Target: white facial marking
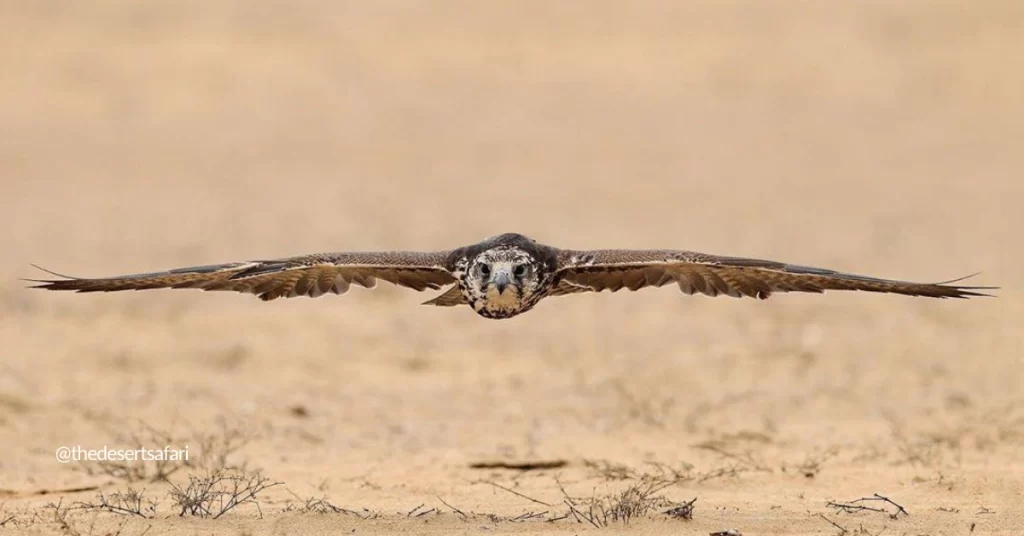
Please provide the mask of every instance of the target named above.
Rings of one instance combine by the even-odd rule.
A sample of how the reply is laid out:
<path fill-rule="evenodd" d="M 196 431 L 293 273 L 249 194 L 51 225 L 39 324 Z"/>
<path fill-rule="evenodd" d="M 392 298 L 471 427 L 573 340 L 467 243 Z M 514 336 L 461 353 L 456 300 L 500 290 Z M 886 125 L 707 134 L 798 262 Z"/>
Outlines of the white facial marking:
<path fill-rule="evenodd" d="M 463 292 L 471 306 L 480 314 L 493 318 L 503 318 L 515 315 L 531 307 L 536 300 L 532 299 L 540 289 L 534 264 L 535 260 L 525 251 L 512 247 L 500 247 L 482 253 L 471 262 L 465 272 Z M 503 291 L 499 291 L 499 287 L 503 287 Z"/>

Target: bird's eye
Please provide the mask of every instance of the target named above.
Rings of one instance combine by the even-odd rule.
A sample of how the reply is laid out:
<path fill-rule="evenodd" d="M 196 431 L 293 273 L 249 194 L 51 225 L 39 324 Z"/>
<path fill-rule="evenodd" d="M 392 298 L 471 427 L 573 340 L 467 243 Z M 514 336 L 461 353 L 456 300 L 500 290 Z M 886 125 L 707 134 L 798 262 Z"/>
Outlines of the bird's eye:
<path fill-rule="evenodd" d="M 513 272 L 515 276 L 520 277 L 524 275 L 526 271 L 526 269 L 524 265 L 519 265 L 514 268 Z"/>
<path fill-rule="evenodd" d="M 490 270 L 489 266 L 485 264 L 481 264 L 479 269 L 481 274 L 485 276 L 489 275 L 490 271 Z"/>

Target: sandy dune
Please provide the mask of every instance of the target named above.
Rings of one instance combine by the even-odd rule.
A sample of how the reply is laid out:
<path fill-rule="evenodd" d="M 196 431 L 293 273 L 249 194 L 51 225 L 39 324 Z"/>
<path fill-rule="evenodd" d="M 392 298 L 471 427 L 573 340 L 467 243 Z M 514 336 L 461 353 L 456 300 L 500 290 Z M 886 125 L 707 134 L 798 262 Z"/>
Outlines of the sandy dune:
<path fill-rule="evenodd" d="M 703 534 L 733 528 L 746 534 L 987 534 L 1024 534 L 1024 299 L 1021 200 L 1024 196 L 1024 9 L 1019 2 L 875 2 L 769 5 L 762 2 L 549 3 L 85 2 L 0 2 L 0 251 L 0 534 L 86 534 L 573 533 Z M 522 317 L 497 323 L 467 310 L 420 307 L 432 295 L 387 288 L 352 290 L 347 296 L 261 302 L 249 296 L 194 291 L 80 295 L 27 291 L 18 278 L 39 276 L 30 263 L 85 277 L 321 251 L 452 247 L 508 230 L 564 247 L 668 247 L 776 259 L 886 277 L 935 282 L 981 270 L 977 283 L 1002 285 L 998 299 L 940 301 L 865 294 L 781 295 L 763 301 L 683 296 L 671 289 L 550 299 Z M 190 465 L 57 463 L 57 447 L 162 448 L 189 446 Z M 229 478 L 267 478 L 268 487 L 218 518 L 227 479 L 183 516 L 181 491 L 221 468 Z M 471 464 L 540 462 L 565 464 L 529 471 Z M 663 513 L 696 497 L 690 521 Z M 878 492 L 910 513 L 883 502 L 850 503 Z M 144 489 L 139 508 L 116 502 Z M 844 510 L 829 501 L 886 510 Z"/>

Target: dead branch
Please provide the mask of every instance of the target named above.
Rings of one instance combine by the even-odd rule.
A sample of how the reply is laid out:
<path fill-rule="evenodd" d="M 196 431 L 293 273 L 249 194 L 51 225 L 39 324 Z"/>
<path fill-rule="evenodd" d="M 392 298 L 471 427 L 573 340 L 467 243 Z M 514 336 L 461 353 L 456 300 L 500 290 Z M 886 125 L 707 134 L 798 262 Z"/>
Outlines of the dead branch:
<path fill-rule="evenodd" d="M 473 469 L 505 469 L 523 471 L 542 470 L 560 468 L 568 465 L 568 461 L 559 459 L 560 460 L 540 460 L 516 462 L 512 461 L 484 461 L 471 463 L 469 467 Z"/>
<path fill-rule="evenodd" d="M 157 501 L 145 497 L 145 488 L 140 491 L 129 486 L 127 490 L 112 493 L 108 495 L 100 491 L 97 495 L 97 502 L 81 502 L 74 504 L 75 508 L 87 510 L 101 510 L 116 514 L 152 519 L 156 514 Z"/>
<path fill-rule="evenodd" d="M 851 513 L 861 511 L 868 511 L 884 513 L 894 520 L 901 514 L 909 516 L 909 512 L 901 505 L 885 496 L 876 493 L 871 497 L 865 497 L 845 503 L 841 503 L 830 501 L 825 506 L 847 513 Z M 867 502 L 880 502 L 891 505 L 896 508 L 896 512 L 890 512 L 889 509 L 863 505 Z"/>
<path fill-rule="evenodd" d="M 835 522 L 829 519 L 819 512 L 816 516 L 821 518 L 827 522 L 840 531 L 840 536 L 847 533 L 848 531 L 847 529 L 841 526 Z"/>
<path fill-rule="evenodd" d="M 491 481 L 485 481 L 483 482 L 500 489 L 536 503 L 549 507 L 553 507 L 554 505 L 541 501 L 525 495 L 521 493 Z"/>
<path fill-rule="evenodd" d="M 279 482 L 272 482 L 258 472 L 252 473 L 217 469 L 204 476 L 189 475 L 189 482 L 187 486 L 172 483 L 169 495 L 179 511 L 179 516 L 191 515 L 199 517 L 216 519 L 242 504 L 253 504 L 263 517 L 256 495 L 269 488 L 283 483 Z"/>
<path fill-rule="evenodd" d="M 454 507 L 443 500 L 439 495 L 435 497 L 443 504 L 450 509 L 455 513 L 459 515 L 465 520 L 468 516 L 464 512 L 459 509 Z"/>
<path fill-rule="evenodd" d="M 677 519 L 692 520 L 693 516 L 694 504 L 698 498 L 695 498 L 690 501 L 682 503 L 665 511 L 665 514 Z"/>

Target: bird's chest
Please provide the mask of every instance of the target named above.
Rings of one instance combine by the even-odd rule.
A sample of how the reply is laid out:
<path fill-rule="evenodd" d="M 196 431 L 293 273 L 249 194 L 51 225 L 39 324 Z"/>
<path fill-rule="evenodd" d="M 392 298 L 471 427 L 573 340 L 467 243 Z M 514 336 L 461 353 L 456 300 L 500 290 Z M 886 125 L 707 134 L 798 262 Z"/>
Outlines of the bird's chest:
<path fill-rule="evenodd" d="M 523 312 L 525 305 L 525 300 L 520 292 L 510 290 L 500 293 L 493 287 L 486 289 L 480 289 L 472 285 L 460 283 L 460 289 L 469 305 L 481 315 L 492 318 L 505 318 Z"/>
<path fill-rule="evenodd" d="M 519 291 L 508 291 L 501 293 L 497 291 L 493 286 L 483 293 L 483 301 L 486 307 L 490 309 L 503 310 L 517 310 L 521 308 L 524 301 Z"/>

